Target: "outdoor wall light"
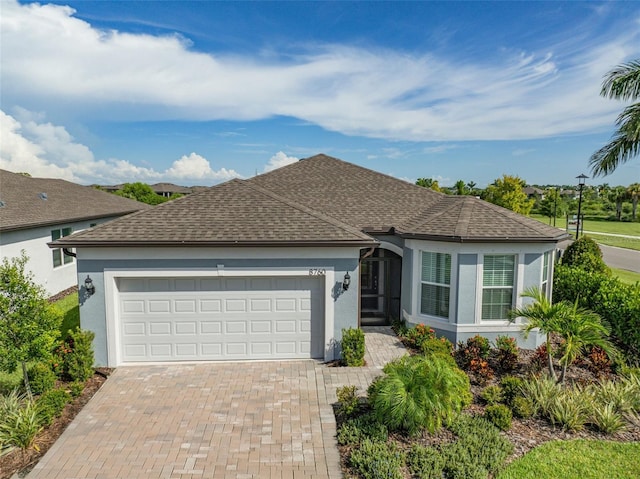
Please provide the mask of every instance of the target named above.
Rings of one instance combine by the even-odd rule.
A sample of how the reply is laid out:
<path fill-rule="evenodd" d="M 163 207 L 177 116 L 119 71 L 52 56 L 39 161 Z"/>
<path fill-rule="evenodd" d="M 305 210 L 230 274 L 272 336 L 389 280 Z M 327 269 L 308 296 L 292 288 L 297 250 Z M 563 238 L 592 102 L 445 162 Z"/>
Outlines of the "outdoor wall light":
<path fill-rule="evenodd" d="M 84 281 L 84 286 L 86 291 L 89 296 L 94 294 L 95 292 L 95 287 L 91 278 L 90 278 L 88 274 L 87 277 Z"/>
<path fill-rule="evenodd" d="M 346 272 L 343 280 L 342 287 L 343 291 L 347 291 L 349 288 L 351 280 L 350 276 L 348 272 Z"/>

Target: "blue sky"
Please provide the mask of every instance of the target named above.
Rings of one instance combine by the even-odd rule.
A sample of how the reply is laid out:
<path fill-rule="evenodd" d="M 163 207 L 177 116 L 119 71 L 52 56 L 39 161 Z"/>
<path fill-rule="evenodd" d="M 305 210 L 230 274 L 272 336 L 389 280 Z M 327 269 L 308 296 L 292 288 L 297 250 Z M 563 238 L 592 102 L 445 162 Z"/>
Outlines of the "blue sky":
<path fill-rule="evenodd" d="M 0 113 L 0 167 L 39 176 L 59 177 L 85 184 L 136 181 L 210 185 L 236 177 L 248 177 L 320 152 L 408 180 L 430 176 L 449 186 L 459 179 L 485 186 L 503 174 L 516 174 L 531 184 L 573 184 L 578 173 L 587 173 L 589 156 L 608 141 L 624 103 L 599 97 L 603 76 L 617 64 L 640 57 L 640 2 L 280 2 L 62 1 L 35 3 L 2 0 L 0 22 L 2 53 Z M 608 176 L 587 180 L 591 184 L 627 185 L 640 180 L 640 159 L 636 158 Z"/>

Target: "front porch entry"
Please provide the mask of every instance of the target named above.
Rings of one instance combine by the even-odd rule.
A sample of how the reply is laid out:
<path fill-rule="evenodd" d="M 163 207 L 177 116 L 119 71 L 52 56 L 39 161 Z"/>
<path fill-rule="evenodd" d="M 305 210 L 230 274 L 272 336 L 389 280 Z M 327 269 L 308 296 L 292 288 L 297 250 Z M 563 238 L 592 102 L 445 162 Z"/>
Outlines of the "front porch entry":
<path fill-rule="evenodd" d="M 401 278 L 402 258 L 394 252 L 383 248 L 377 248 L 372 255 L 362 260 L 360 266 L 360 326 L 373 326 L 390 325 L 393 318 L 400 318 Z"/>

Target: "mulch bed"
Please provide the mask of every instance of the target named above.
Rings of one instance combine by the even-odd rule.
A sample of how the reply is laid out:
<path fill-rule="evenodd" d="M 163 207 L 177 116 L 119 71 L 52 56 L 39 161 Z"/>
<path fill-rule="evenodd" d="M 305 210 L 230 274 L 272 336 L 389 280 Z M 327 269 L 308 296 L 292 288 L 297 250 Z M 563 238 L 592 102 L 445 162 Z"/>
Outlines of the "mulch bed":
<path fill-rule="evenodd" d="M 92 378 L 88 380 L 81 395 L 69 403 L 65 408 L 61 416 L 57 418 L 37 436 L 35 443 L 39 449 L 31 448 L 25 452 L 15 449 L 0 457 L 0 479 L 8 479 L 18 472 L 18 477 L 24 477 L 33 468 L 60 436 L 75 417 L 104 383 L 112 370 L 108 368 L 98 368 Z"/>

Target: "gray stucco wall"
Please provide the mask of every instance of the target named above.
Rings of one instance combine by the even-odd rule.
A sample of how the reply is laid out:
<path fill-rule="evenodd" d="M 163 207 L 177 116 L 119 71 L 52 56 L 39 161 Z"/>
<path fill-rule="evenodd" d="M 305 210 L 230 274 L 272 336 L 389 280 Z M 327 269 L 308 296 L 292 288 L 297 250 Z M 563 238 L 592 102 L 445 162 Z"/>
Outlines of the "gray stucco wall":
<path fill-rule="evenodd" d="M 171 276 L 171 269 L 215 269 L 218 264 L 224 264 L 225 268 L 295 268 L 333 267 L 335 271 L 335 283 L 332 291 L 328 292 L 333 298 L 334 316 L 334 337 L 337 342 L 341 339 L 342 328 L 358 327 L 358 295 L 359 287 L 358 258 L 340 259 L 205 259 L 129 260 L 78 260 L 78 283 L 81 287 L 80 294 L 81 300 L 80 305 L 81 327 L 95 332 L 94 349 L 96 365 L 106 365 L 108 357 L 107 350 L 107 332 L 105 298 L 104 269 L 128 269 L 167 270 L 167 276 Z M 90 276 L 96 289 L 95 294 L 83 301 L 84 293 L 84 281 L 87 275 Z M 340 292 L 344 275 L 347 270 L 351 277 L 351 286 L 346 292 Z"/>
<path fill-rule="evenodd" d="M 478 254 L 458 254 L 458 285 L 456 301 L 457 303 L 457 319 L 459 324 L 471 324 L 475 322 L 476 312 L 477 278 L 477 268 Z"/>
<path fill-rule="evenodd" d="M 525 266 L 522 290 L 536 286 L 540 287 L 543 262 L 543 254 L 525 254 L 524 261 Z"/>

